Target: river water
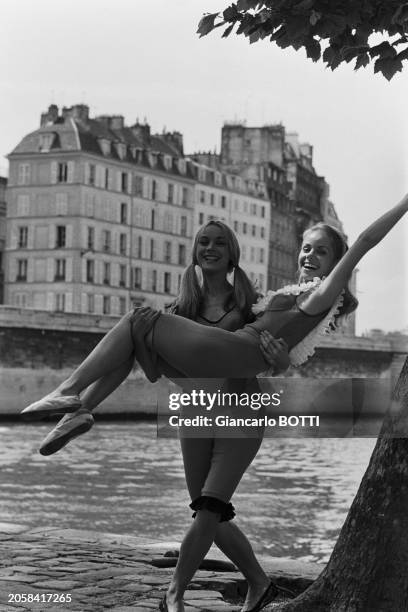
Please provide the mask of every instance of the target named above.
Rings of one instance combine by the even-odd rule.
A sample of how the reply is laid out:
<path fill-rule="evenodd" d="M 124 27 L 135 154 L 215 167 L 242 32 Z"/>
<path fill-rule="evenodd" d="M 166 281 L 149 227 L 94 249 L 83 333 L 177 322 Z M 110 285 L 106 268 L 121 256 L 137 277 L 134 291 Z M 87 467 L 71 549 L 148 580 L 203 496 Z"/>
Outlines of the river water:
<path fill-rule="evenodd" d="M 82 529 L 141 536 L 179 542 L 191 517 L 177 439 L 156 438 L 156 426 L 153 422 L 116 421 L 98 423 L 89 433 L 77 439 L 60 452 L 48 458 L 38 454 L 37 448 L 50 427 L 46 425 L 0 423 L 0 522 L 12 522 L 34 527 L 52 527 Z M 279 557 L 323 562 L 327 560 L 368 463 L 375 441 L 371 439 L 275 439 L 267 438 L 242 481 L 233 501 L 236 508 L 237 520 L 249 537 L 258 553 Z"/>

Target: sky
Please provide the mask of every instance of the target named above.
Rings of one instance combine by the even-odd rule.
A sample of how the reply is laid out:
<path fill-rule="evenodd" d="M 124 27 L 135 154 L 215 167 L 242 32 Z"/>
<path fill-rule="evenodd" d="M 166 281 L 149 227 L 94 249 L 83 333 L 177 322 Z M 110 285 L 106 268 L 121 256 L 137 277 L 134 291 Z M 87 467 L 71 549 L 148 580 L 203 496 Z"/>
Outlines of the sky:
<path fill-rule="evenodd" d="M 60 107 L 81 103 L 89 104 L 91 116 L 102 114 L 122 114 L 128 124 L 146 119 L 154 132 L 178 130 L 183 134 L 185 152 L 220 149 L 221 127 L 225 121 L 244 120 L 248 126 L 282 123 L 288 132 L 297 132 L 301 141 L 313 144 L 315 170 L 330 183 L 330 196 L 351 242 L 363 228 L 402 198 L 408 190 L 408 66 L 390 82 L 373 72 L 372 67 L 354 72 L 351 63 L 332 71 L 306 58 L 304 51 L 282 50 L 266 40 L 250 45 L 246 39 L 234 35 L 222 40 L 219 29 L 201 40 L 195 32 L 202 13 L 221 11 L 229 4 L 227 0 L 73 0 L 64 3 L 51 0 L 1 0 L 0 16 L 0 175 L 7 172 L 6 156 L 26 134 L 38 128 L 40 115 L 53 102 Z M 358 334 L 375 327 L 390 331 L 408 328 L 408 220 L 403 220 L 359 265 L 357 327 Z"/>

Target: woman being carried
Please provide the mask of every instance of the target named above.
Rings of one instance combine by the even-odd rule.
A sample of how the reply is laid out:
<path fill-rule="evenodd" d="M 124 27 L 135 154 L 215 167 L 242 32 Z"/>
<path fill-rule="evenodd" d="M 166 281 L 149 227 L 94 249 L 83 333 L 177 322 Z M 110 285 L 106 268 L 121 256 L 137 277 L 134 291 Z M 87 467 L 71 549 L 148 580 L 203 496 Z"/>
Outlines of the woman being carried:
<path fill-rule="evenodd" d="M 358 238 L 346 253 L 338 260 L 328 235 L 324 239 L 324 234 L 312 245 L 302 245 L 303 266 L 309 277 L 313 274 L 315 265 L 308 258 L 308 249 L 312 255 L 320 249 L 324 256 L 324 264 L 319 271 L 322 281 L 315 280 L 274 293 L 264 303 L 265 309 L 259 313 L 257 320 L 234 332 L 208 327 L 176 315 L 155 313 L 146 315 L 153 319 L 151 331 L 145 336 L 146 345 L 173 368 L 190 378 L 250 378 L 268 368 L 260 347 L 260 338 L 263 331 L 284 339 L 291 351 L 291 361 L 295 363 L 301 359 L 299 347 L 303 340 L 304 350 L 312 350 L 311 342 L 307 342 L 307 335 L 316 335 L 316 328 L 324 324 L 328 328 L 333 326 L 333 319 L 351 309 L 349 300 L 343 298 L 343 293 L 353 270 L 364 255 L 382 240 L 408 209 L 408 195 L 402 201 L 369 226 Z M 127 362 L 140 347 L 134 345 L 130 329 L 137 315 L 129 312 L 103 339 L 71 376 L 49 395 L 28 407 L 22 412 L 27 415 L 40 416 L 64 412 L 74 412 L 80 405 L 79 393 L 93 382 L 112 371 L 112 363 L 116 367 Z"/>

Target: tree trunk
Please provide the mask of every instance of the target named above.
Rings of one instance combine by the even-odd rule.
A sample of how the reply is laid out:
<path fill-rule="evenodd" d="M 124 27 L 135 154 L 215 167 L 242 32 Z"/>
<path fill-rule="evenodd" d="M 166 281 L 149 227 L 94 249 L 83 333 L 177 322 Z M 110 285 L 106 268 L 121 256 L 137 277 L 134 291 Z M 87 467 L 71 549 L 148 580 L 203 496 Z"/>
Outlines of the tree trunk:
<path fill-rule="evenodd" d="M 369 464 L 327 565 L 315 582 L 302 594 L 294 600 L 272 610 L 276 612 L 406 612 L 408 608 L 408 357 L 403 367 L 393 394 L 393 400 L 383 425 Z"/>

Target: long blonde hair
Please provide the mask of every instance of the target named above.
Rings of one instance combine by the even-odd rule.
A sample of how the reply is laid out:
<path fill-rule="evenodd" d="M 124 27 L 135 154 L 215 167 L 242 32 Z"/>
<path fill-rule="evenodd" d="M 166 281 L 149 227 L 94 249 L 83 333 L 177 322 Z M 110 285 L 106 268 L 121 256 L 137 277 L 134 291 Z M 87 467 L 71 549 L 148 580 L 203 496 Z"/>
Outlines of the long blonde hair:
<path fill-rule="evenodd" d="M 179 293 L 171 308 L 171 312 L 175 313 L 190 319 L 195 320 L 199 314 L 203 299 L 203 290 L 198 280 L 195 267 L 198 265 L 197 256 L 197 249 L 201 233 L 205 229 L 210 226 L 215 226 L 222 230 L 226 239 L 230 258 L 229 267 L 228 271 L 233 273 L 233 282 L 231 294 L 227 298 L 225 308 L 231 307 L 235 304 L 239 309 L 245 321 L 250 321 L 254 319 L 251 309 L 252 304 L 257 300 L 258 295 L 254 287 L 244 271 L 239 267 L 240 255 L 240 249 L 238 241 L 233 231 L 226 224 L 221 221 L 215 220 L 211 220 L 199 229 L 195 237 L 192 249 L 192 261 L 186 269 L 182 278 Z"/>

